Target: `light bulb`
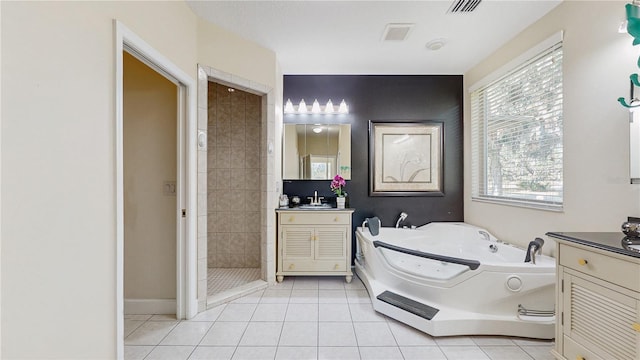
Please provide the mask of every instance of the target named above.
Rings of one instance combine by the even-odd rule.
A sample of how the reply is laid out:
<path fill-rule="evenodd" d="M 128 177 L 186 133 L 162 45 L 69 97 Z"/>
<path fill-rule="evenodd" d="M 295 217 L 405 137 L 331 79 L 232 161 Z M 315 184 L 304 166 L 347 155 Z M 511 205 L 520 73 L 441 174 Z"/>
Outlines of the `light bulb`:
<path fill-rule="evenodd" d="M 321 112 L 320 106 L 318 101 L 315 99 L 312 106 L 311 112 L 317 114 Z"/>
<path fill-rule="evenodd" d="M 330 114 L 334 113 L 335 111 L 334 107 L 331 100 L 329 99 L 326 105 L 325 109 L 325 113 Z"/>
<path fill-rule="evenodd" d="M 286 102 L 284 110 L 285 113 L 293 113 L 295 111 L 291 101 L 289 98 Z"/>
<path fill-rule="evenodd" d="M 299 104 L 298 109 L 298 113 L 307 113 L 307 107 L 305 102 L 304 99 L 302 99 Z"/>
<path fill-rule="evenodd" d="M 339 107 L 338 112 L 342 114 L 347 114 L 349 112 L 348 107 L 344 99 L 343 99 L 340 104 Z"/>

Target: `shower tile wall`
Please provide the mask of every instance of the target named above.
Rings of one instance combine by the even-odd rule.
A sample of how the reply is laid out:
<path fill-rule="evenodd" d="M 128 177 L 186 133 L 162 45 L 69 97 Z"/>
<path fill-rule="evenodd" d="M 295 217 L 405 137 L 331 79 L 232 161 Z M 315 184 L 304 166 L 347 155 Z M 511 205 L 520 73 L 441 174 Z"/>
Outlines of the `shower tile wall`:
<path fill-rule="evenodd" d="M 208 268 L 257 267 L 261 266 L 260 247 L 260 236 L 261 226 L 260 217 L 261 203 L 260 170 L 261 128 L 261 97 L 253 94 L 236 89 L 230 90 L 229 86 L 208 82 L 208 142 L 207 166 L 208 170 L 207 183 L 208 193 L 207 198 L 208 218 L 207 222 Z"/>

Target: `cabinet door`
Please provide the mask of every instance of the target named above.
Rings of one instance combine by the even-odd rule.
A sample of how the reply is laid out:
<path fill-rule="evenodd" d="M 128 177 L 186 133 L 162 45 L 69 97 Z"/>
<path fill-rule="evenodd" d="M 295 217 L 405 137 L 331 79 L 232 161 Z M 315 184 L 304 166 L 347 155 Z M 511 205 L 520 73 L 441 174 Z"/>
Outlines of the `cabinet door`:
<path fill-rule="evenodd" d="M 315 236 L 313 228 L 306 226 L 282 226 L 282 237 L 283 245 L 282 252 L 283 259 L 313 259 L 314 242 Z"/>
<path fill-rule="evenodd" d="M 343 226 L 325 226 L 321 227 L 317 227 L 315 230 L 316 239 L 315 244 L 315 258 L 318 260 L 323 260 L 346 259 L 346 251 L 347 227 Z"/>
<path fill-rule="evenodd" d="M 569 270 L 565 270 L 564 277 L 564 321 L 563 332 L 577 343 L 604 359 L 638 359 L 640 355 L 640 333 L 633 327 L 637 327 L 640 317 L 640 302 L 637 297 L 629 296 L 629 292 L 612 284 L 607 284 L 597 279 L 586 276 L 582 276 Z M 570 349 L 565 349 L 565 355 Z"/>

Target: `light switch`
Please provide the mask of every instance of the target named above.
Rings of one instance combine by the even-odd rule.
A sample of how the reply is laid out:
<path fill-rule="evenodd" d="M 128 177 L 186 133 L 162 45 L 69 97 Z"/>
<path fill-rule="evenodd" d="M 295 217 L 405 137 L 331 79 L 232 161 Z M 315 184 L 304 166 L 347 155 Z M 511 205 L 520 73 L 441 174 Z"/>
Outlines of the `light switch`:
<path fill-rule="evenodd" d="M 163 184 L 163 195 L 168 196 L 175 196 L 176 194 L 176 182 L 174 181 L 164 181 Z"/>

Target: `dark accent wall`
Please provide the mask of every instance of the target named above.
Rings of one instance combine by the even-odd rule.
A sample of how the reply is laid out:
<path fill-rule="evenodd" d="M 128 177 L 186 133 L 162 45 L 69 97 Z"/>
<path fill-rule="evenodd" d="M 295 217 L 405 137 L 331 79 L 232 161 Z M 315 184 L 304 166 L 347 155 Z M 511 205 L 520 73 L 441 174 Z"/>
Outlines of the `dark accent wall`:
<path fill-rule="evenodd" d="M 404 224 L 417 226 L 436 221 L 463 221 L 463 108 L 463 77 L 459 75 L 396 76 L 392 75 L 373 76 L 351 75 L 285 75 L 284 80 L 284 101 L 291 99 L 295 106 L 302 97 L 309 106 L 315 98 L 323 105 L 330 99 L 336 106 L 343 98 L 348 103 L 350 112 L 346 115 L 301 115 L 285 114 L 284 123 L 330 123 L 351 123 L 352 179 L 347 182 L 348 206 L 354 208 L 354 228 L 361 225 L 365 218 L 375 216 L 380 218 L 383 226 L 394 226 L 400 213 L 404 211 L 409 215 Z M 443 121 L 444 125 L 444 196 L 386 197 L 369 197 L 369 175 L 368 126 L 369 120 L 392 122 L 427 120 Z M 283 182 L 283 192 L 289 195 L 299 195 L 304 200 L 316 190 L 320 195 L 331 199 L 335 197 L 329 188 L 330 181 L 295 180 Z"/>

